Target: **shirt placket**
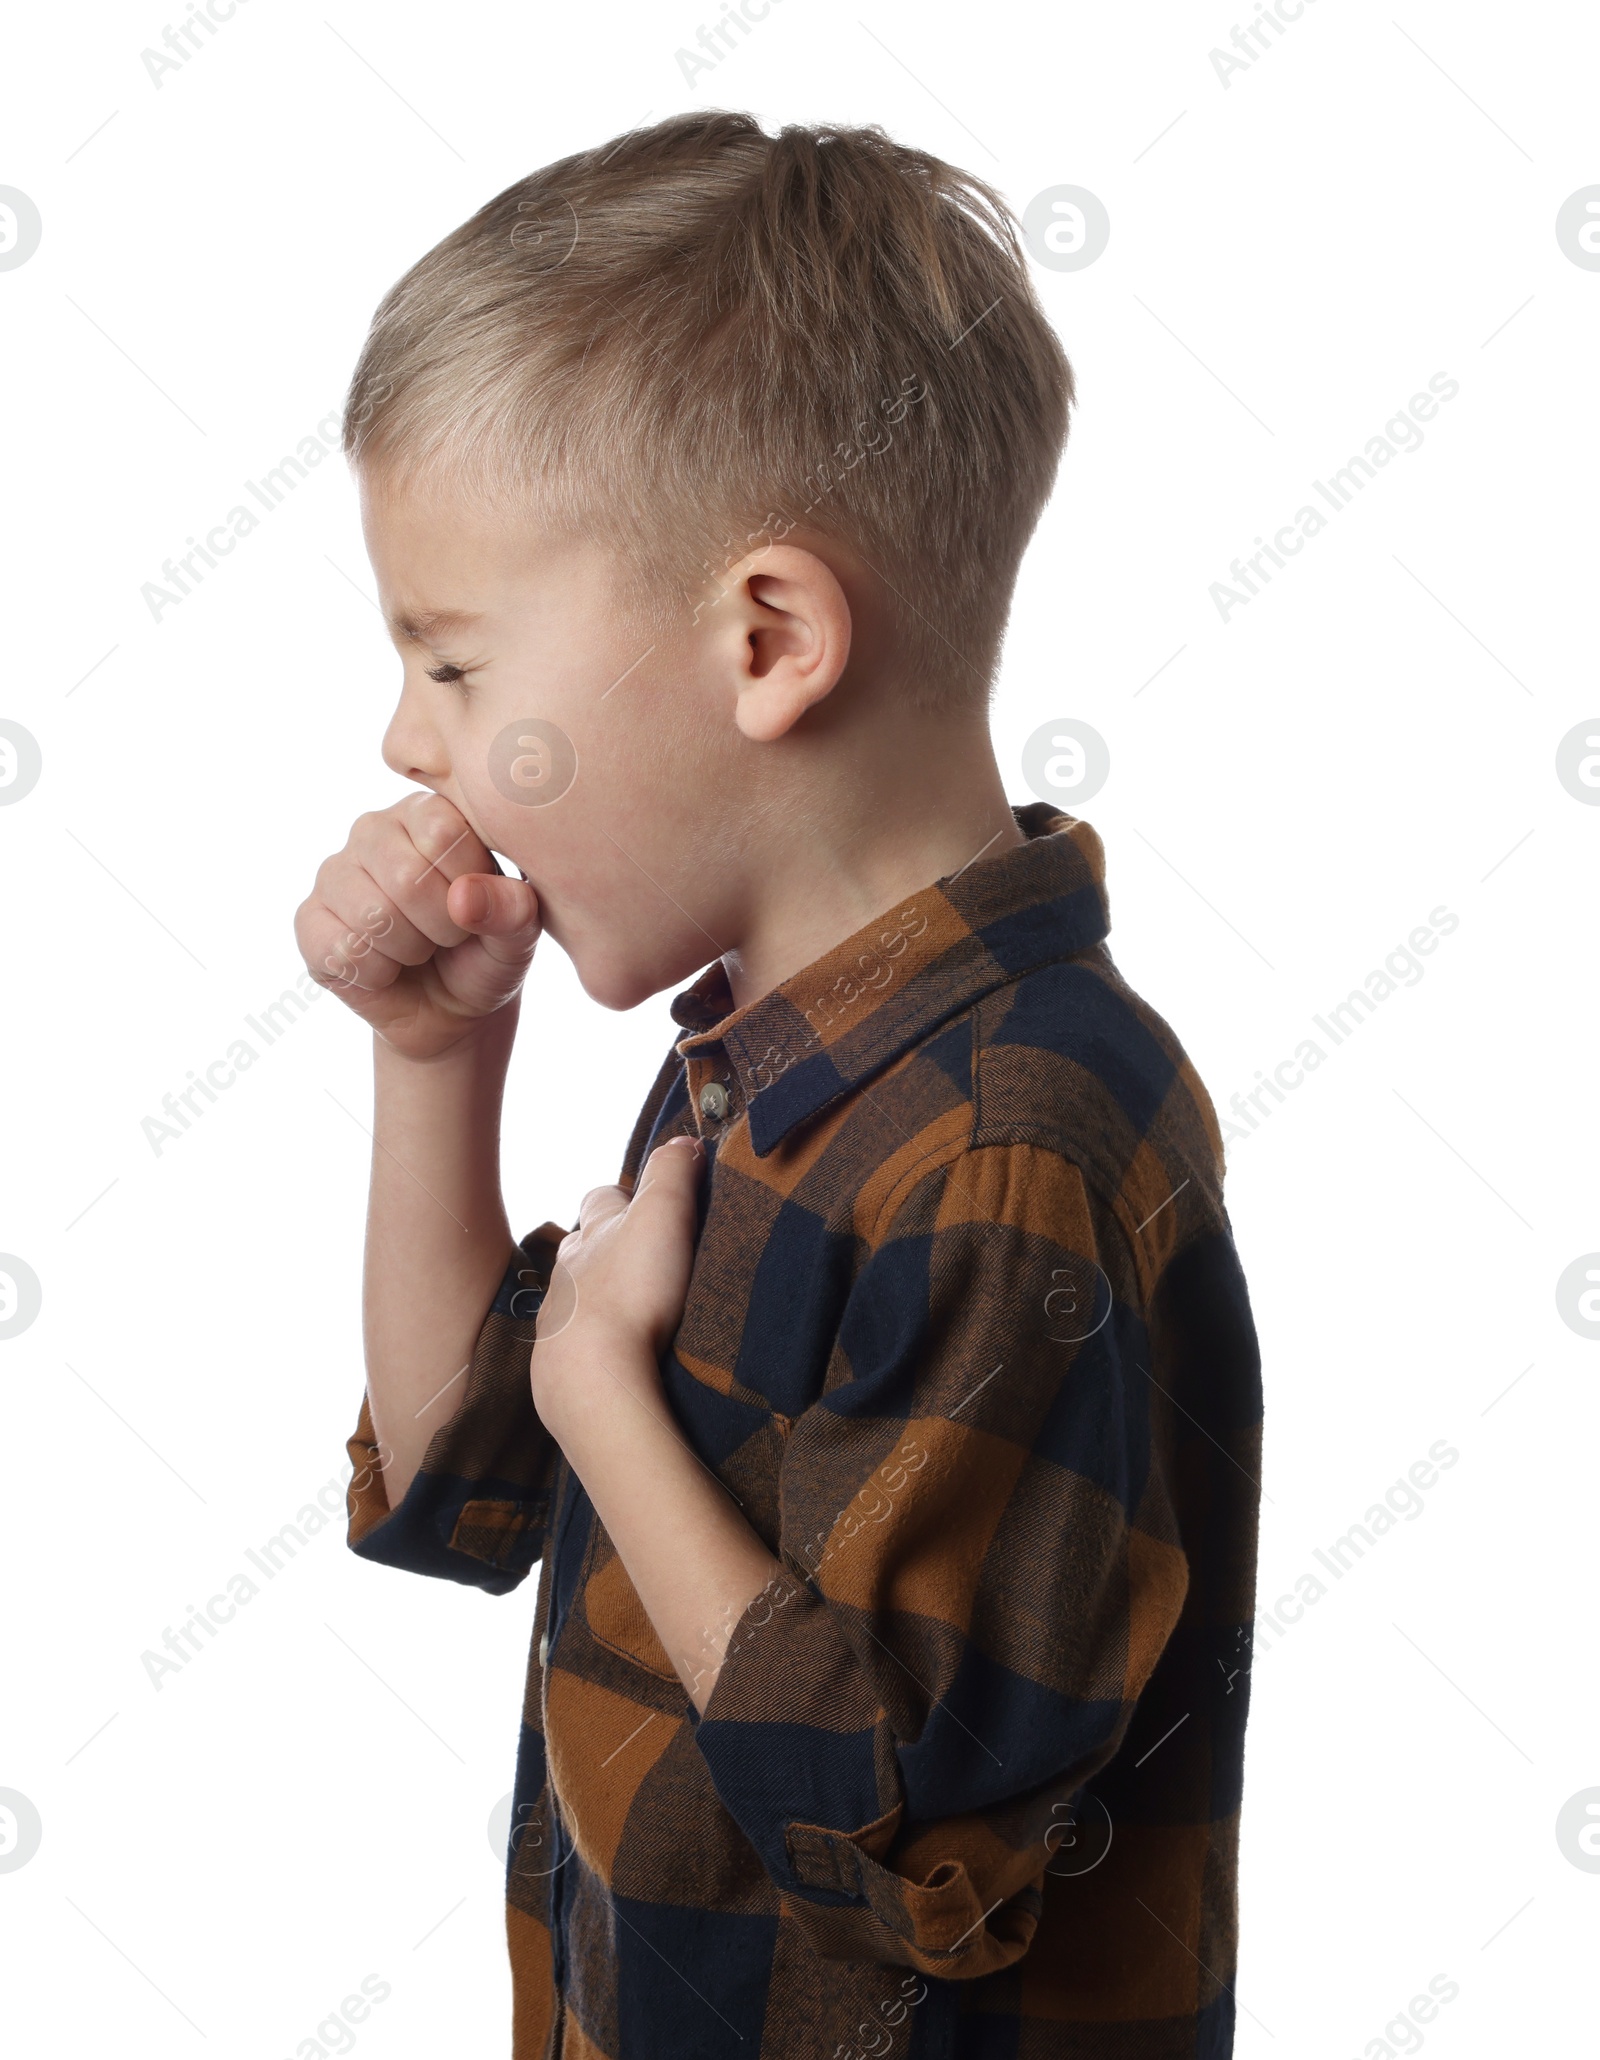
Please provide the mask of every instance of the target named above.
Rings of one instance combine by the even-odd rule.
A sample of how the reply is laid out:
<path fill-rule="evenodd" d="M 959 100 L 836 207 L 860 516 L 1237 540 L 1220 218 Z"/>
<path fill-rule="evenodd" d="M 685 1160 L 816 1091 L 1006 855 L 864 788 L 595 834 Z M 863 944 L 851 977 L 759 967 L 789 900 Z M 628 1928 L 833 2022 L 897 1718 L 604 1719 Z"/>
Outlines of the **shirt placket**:
<path fill-rule="evenodd" d="M 685 1054 L 686 1087 L 698 1134 L 709 1143 L 717 1143 L 746 1110 L 745 1090 L 725 1046 L 718 1040 Z"/>

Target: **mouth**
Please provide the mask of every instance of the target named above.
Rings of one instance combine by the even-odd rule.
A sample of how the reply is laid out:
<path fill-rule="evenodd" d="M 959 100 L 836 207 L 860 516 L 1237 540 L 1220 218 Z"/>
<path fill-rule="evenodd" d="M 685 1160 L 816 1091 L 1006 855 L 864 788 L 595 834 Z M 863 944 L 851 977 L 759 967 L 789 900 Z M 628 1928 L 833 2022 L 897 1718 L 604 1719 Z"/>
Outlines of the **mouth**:
<path fill-rule="evenodd" d="M 503 875 L 519 877 L 526 881 L 527 875 L 516 861 L 505 852 L 494 845 L 482 826 L 457 798 L 452 797 L 470 831 L 489 852 L 492 860 Z"/>

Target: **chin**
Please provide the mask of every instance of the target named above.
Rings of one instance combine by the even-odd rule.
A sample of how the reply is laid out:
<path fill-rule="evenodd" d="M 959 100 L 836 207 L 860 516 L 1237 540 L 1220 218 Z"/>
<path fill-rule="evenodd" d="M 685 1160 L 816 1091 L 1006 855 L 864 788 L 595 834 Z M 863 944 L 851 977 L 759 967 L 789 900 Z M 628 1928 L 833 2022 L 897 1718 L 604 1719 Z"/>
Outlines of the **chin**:
<path fill-rule="evenodd" d="M 616 1012 L 626 1012 L 667 989 L 675 991 L 689 983 L 707 961 L 698 959 L 690 963 L 653 953 L 642 952 L 636 957 L 614 950 L 592 949 L 568 950 L 580 983 L 587 995 L 600 1005 Z"/>

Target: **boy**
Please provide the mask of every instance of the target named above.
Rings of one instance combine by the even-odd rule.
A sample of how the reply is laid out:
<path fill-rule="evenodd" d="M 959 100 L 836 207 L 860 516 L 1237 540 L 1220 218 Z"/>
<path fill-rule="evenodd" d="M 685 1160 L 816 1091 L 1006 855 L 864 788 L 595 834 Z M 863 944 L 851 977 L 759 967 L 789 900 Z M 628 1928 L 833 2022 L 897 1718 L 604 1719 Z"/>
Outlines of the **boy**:
<path fill-rule="evenodd" d="M 1251 1315 L 1223 1204 L 1217 1119 L 1176 1038 L 1112 965 L 1100 840 L 1084 821 L 1007 799 L 988 738 L 987 699 L 1018 560 L 1055 477 L 1072 395 L 1070 370 L 1032 292 L 1003 203 L 975 180 L 872 129 L 784 129 L 708 112 L 631 134 L 514 185 L 426 255 L 382 302 L 353 380 L 345 432 L 383 606 L 406 663 L 384 759 L 420 791 L 360 820 L 296 917 L 306 961 L 375 1030 L 376 1118 L 364 1304 L 368 1384 L 352 1439 L 349 1545 L 366 1559 L 505 1593 L 541 1564 L 506 1880 L 516 2057 L 1223 2056 L 1232 2050 L 1237 1834 L 1254 1576 L 1261 1389 Z M 542 930 L 569 954 L 590 997 L 623 1010 L 675 984 L 675 1038 L 634 1126 L 619 1181 L 515 1243 L 498 1193 L 498 1117 L 524 973 Z"/>

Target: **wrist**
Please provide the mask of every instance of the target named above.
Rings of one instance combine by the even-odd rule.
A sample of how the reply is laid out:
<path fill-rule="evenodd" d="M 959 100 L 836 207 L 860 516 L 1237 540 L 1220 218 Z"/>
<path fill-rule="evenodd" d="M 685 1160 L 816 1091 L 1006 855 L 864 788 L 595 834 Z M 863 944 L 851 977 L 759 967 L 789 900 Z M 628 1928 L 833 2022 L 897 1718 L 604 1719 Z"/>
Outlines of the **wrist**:
<path fill-rule="evenodd" d="M 581 1327 L 576 1322 L 550 1337 L 537 1339 L 530 1360 L 530 1378 L 535 1408 L 542 1422 L 569 1455 L 598 1435 L 612 1437 L 622 1425 L 632 1429 L 641 1406 L 657 1419 L 666 1411 L 657 1359 L 648 1341 L 629 1331 L 592 1322 Z"/>
<path fill-rule="evenodd" d="M 489 1015 L 465 1020 L 460 1035 L 434 1051 L 409 1051 L 373 1026 L 374 1065 L 391 1076 L 418 1079 L 495 1076 L 503 1078 L 508 1070 L 518 1026 L 520 993 Z"/>

